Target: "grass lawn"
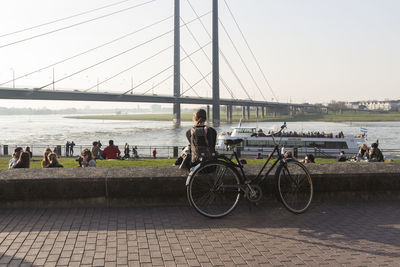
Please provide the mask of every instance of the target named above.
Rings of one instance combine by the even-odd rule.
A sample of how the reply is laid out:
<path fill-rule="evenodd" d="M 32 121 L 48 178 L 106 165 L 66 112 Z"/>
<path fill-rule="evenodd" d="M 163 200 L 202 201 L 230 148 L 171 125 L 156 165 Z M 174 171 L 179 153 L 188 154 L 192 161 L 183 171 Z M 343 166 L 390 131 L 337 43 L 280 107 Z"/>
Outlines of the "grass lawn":
<path fill-rule="evenodd" d="M 98 167 L 123 167 L 146 166 L 172 166 L 177 159 L 167 159 L 159 158 L 157 159 L 148 159 L 126 160 L 98 160 L 97 163 Z M 60 158 L 59 160 L 62 165 L 66 168 L 73 168 L 79 166 L 75 158 Z M 247 163 L 253 165 L 261 165 L 265 163 L 265 159 L 246 159 Z M 41 158 L 33 158 L 30 167 L 33 168 L 41 168 Z M 0 169 L 7 169 L 9 162 L 10 158 L 0 158 Z M 316 161 L 318 163 L 336 163 L 336 159 L 317 158 Z"/>

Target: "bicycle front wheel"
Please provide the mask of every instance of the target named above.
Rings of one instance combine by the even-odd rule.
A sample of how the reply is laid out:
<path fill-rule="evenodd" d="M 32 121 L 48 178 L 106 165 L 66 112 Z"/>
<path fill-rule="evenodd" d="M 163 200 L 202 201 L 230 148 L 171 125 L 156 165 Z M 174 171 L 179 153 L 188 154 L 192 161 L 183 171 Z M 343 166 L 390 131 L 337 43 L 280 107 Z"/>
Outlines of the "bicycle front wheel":
<path fill-rule="evenodd" d="M 313 195 L 313 187 L 311 177 L 308 171 L 305 166 L 301 163 L 297 161 L 287 161 L 279 166 L 276 172 L 276 180 L 275 184 L 278 198 L 288 210 L 294 213 L 299 214 L 305 212 L 308 208 L 311 203 Z"/>
<path fill-rule="evenodd" d="M 198 168 L 193 174 L 187 187 L 187 193 L 189 201 L 196 211 L 207 217 L 214 218 L 219 218 L 228 215 L 237 206 L 240 196 L 240 177 L 235 168 L 223 162 L 210 162 Z"/>

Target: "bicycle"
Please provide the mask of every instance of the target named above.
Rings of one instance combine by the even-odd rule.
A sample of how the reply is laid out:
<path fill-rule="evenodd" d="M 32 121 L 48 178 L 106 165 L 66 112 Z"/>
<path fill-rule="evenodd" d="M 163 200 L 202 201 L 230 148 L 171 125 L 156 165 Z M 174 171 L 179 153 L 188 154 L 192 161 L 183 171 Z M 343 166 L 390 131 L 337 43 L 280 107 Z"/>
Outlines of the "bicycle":
<path fill-rule="evenodd" d="M 261 182 L 265 179 L 275 166 L 278 165 L 275 174 L 275 181 L 274 185 L 277 198 L 285 207 L 288 210 L 296 214 L 302 213 L 306 211 L 311 203 L 313 195 L 313 187 L 310 174 L 306 167 L 301 163 L 294 159 L 285 159 L 280 150 L 280 145 L 282 138 L 281 133 L 286 126 L 285 122 L 278 132 L 270 134 L 274 143 L 274 148 L 256 177 L 252 179 L 247 178 L 243 168 L 245 161 L 239 159 L 236 148 L 244 139 L 239 139 L 225 140 L 225 144 L 229 150 L 234 151 L 229 159 L 224 155 L 219 155 L 216 159 L 203 162 L 192 168 L 186 180 L 187 194 L 189 202 L 197 212 L 207 217 L 214 218 L 219 218 L 227 215 L 232 212 L 237 205 L 242 194 L 251 202 L 257 203 L 262 197 L 262 190 L 260 186 Z M 273 157 L 277 152 L 277 159 L 263 176 L 262 174 L 267 165 Z M 278 135 L 281 137 L 278 143 L 274 137 Z M 236 159 L 236 164 L 232 159 Z"/>

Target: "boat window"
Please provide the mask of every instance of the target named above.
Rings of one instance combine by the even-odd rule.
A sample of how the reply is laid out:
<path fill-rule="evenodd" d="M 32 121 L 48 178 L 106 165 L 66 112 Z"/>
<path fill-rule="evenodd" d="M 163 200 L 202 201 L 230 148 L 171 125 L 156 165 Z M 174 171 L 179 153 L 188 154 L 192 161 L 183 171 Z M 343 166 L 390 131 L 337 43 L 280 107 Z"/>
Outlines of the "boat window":
<path fill-rule="evenodd" d="M 306 141 L 306 147 L 325 147 L 325 142 L 321 141 Z"/>
<path fill-rule="evenodd" d="M 282 141 L 282 144 L 286 147 L 302 147 L 304 146 L 304 142 L 299 140 L 285 140 L 287 141 Z"/>
<path fill-rule="evenodd" d="M 235 130 L 239 133 L 251 133 L 255 132 L 255 129 L 253 128 L 238 128 Z"/>
<path fill-rule="evenodd" d="M 340 149 L 347 149 L 348 147 L 346 142 L 326 142 L 325 144 L 325 148 Z"/>
<path fill-rule="evenodd" d="M 274 144 L 272 140 L 247 140 L 246 146 L 247 144 L 247 146 L 264 147 L 274 147 Z"/>

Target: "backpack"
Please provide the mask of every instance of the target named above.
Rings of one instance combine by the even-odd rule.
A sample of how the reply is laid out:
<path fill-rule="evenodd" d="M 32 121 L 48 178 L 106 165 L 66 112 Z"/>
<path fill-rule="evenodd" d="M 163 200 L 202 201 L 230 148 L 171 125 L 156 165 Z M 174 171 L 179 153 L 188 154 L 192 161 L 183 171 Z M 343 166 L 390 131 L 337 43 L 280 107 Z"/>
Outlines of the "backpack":
<path fill-rule="evenodd" d="M 208 142 L 207 135 L 208 127 L 206 126 L 204 127 L 192 127 L 191 130 L 191 159 L 192 163 L 194 163 L 208 160 L 215 156 L 215 151 L 214 147 L 210 147 Z"/>

